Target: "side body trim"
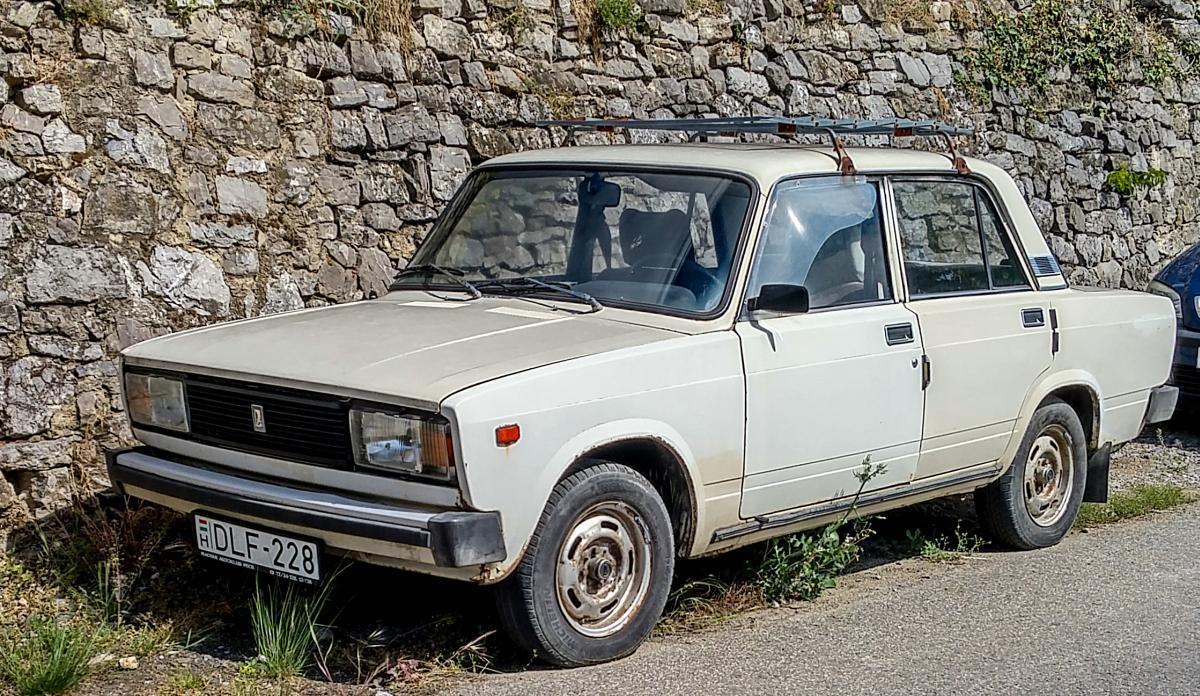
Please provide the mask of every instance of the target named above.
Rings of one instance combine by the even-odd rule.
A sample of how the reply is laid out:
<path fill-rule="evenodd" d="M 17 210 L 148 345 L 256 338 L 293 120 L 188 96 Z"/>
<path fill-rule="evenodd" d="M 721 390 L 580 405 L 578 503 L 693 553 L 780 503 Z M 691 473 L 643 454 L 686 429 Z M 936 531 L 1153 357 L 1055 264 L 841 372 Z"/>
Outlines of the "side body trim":
<path fill-rule="evenodd" d="M 848 510 L 853 507 L 864 507 L 922 494 L 941 488 L 949 488 L 973 481 L 992 478 L 1002 470 L 998 464 L 980 470 L 976 470 L 936 481 L 913 484 L 870 492 L 857 498 L 851 497 L 821 503 L 804 508 L 771 515 L 762 516 L 740 524 L 716 530 L 711 542 L 716 543 L 759 531 L 786 526 Z"/>

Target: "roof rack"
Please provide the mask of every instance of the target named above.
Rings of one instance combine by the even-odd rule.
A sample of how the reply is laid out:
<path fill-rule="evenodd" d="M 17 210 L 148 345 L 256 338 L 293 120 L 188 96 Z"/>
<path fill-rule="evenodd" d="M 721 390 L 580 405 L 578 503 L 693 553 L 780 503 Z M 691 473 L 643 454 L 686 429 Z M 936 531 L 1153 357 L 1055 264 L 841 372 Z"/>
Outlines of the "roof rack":
<path fill-rule="evenodd" d="M 808 135 L 829 135 L 843 175 L 853 175 L 856 170 L 841 141 L 841 135 L 880 135 L 896 137 L 943 137 L 949 150 L 947 155 L 957 170 L 964 175 L 970 173 L 965 160 L 959 155 L 953 137 L 974 134 L 972 129 L 933 120 L 916 120 L 901 118 L 871 119 L 761 116 L 757 117 L 733 117 L 662 119 L 590 119 L 544 120 L 536 123 L 541 127 L 561 127 L 567 130 L 566 144 L 573 146 L 577 132 L 614 132 L 618 129 L 633 130 L 676 131 L 687 133 L 689 141 L 707 141 L 708 136 L 733 137 L 748 133 L 771 134 L 782 136 Z"/>

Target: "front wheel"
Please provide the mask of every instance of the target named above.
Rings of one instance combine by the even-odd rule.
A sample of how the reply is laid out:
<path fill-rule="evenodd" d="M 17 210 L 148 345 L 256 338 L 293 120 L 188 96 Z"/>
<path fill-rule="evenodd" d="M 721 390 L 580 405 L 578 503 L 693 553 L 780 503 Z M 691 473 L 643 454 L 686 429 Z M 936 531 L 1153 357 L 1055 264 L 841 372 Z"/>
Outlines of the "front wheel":
<path fill-rule="evenodd" d="M 1012 465 L 999 479 L 976 492 L 976 504 L 980 523 L 989 534 L 1001 542 L 1020 549 L 1035 549 L 1057 544 L 1071 528 L 1080 507 L 1086 482 L 1087 450 L 1086 437 L 1077 414 L 1068 404 L 1052 398 L 1035 412 Z"/>
<path fill-rule="evenodd" d="M 630 654 L 646 639 L 662 614 L 669 593 L 674 561 L 674 544 L 669 515 L 661 498 L 646 479 L 628 467 L 609 462 L 597 462 L 557 483 L 519 566 L 497 589 L 497 605 L 503 626 L 516 643 L 542 659 L 560 666 L 578 666 L 601 663 Z"/>

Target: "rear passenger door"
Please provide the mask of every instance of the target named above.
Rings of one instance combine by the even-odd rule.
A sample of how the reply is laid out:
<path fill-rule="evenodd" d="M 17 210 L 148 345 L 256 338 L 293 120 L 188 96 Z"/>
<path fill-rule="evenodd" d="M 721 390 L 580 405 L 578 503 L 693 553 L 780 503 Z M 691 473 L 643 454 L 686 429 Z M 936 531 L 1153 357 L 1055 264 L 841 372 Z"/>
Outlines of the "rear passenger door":
<path fill-rule="evenodd" d="M 985 186 L 963 178 L 895 178 L 890 181 L 897 221 L 908 305 L 916 313 L 927 360 L 924 430 L 915 478 L 919 479 L 998 460 L 1009 441 L 1023 401 L 1034 380 L 1049 367 L 1052 359 L 1052 330 L 1048 299 L 1034 291 L 1010 229 Z"/>

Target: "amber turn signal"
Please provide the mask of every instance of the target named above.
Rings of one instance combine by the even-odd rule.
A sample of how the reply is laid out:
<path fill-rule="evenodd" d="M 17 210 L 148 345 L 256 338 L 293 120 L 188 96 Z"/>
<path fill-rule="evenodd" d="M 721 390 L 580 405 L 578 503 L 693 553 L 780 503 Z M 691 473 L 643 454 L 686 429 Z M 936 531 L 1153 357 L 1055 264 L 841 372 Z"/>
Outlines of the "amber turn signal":
<path fill-rule="evenodd" d="M 521 433 L 520 426 L 516 424 L 511 424 L 498 427 L 495 432 L 496 434 L 496 444 L 500 447 L 506 447 L 516 443 L 520 439 Z"/>

